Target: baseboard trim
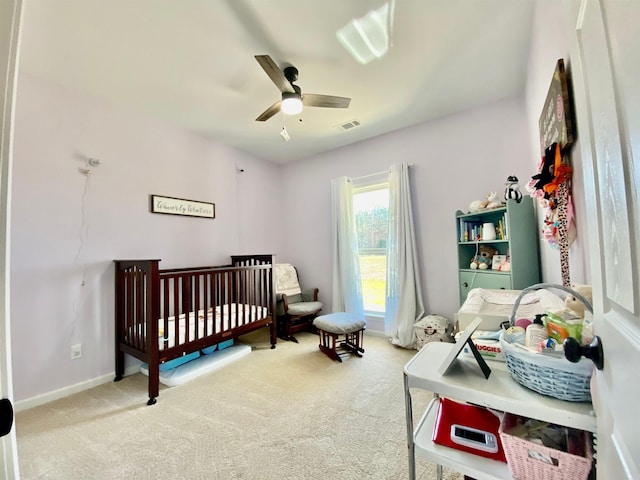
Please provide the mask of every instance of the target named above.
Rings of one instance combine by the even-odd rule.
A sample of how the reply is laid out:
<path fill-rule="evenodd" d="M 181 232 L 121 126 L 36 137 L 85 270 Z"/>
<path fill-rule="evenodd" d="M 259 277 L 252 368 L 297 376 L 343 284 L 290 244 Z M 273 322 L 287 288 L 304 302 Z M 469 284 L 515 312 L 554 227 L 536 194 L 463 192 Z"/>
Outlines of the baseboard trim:
<path fill-rule="evenodd" d="M 109 382 L 114 381 L 115 373 L 111 373 L 102 376 L 49 392 L 16 402 L 14 406 L 16 412 L 20 412 L 32 408 L 49 403 L 56 400 L 72 395 Z M 125 376 L 140 372 L 140 365 L 134 365 L 125 369 Z"/>
<path fill-rule="evenodd" d="M 382 331 L 381 331 L 366 329 L 364 333 L 368 336 L 374 336 L 378 337 L 387 338 L 387 335 Z"/>

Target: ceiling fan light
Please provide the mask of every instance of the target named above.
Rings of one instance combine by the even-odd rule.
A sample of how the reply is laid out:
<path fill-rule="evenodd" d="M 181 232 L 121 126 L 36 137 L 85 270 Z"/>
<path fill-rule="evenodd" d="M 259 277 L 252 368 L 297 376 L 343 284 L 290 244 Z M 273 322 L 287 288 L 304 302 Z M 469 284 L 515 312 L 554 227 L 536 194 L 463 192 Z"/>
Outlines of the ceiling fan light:
<path fill-rule="evenodd" d="M 296 93 L 284 92 L 282 96 L 281 111 L 286 114 L 290 115 L 294 115 L 298 114 L 302 112 L 303 106 L 300 95 Z"/>

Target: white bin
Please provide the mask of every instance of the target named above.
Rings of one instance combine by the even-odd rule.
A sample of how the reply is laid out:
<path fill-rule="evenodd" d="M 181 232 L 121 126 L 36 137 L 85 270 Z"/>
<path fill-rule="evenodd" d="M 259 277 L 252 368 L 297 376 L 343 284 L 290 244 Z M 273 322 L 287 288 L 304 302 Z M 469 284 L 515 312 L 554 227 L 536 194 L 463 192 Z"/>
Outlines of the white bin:
<path fill-rule="evenodd" d="M 454 330 L 454 326 L 452 321 L 444 317 L 437 315 L 428 315 L 415 324 L 414 328 L 416 335 L 416 343 L 415 347 L 418 351 L 426 344 L 430 342 L 444 342 L 453 343 L 454 339 L 453 334 Z"/>

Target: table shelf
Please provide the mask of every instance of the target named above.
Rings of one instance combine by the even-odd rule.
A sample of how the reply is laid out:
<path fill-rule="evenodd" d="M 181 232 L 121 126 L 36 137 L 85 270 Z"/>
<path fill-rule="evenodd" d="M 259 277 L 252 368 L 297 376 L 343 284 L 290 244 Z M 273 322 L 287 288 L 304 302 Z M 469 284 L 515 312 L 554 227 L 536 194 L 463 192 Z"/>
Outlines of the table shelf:
<path fill-rule="evenodd" d="M 445 446 L 437 444 L 432 441 L 439 400 L 438 398 L 434 398 L 427 408 L 416 428 L 414 433 L 415 451 L 417 455 L 430 461 L 472 477 L 477 480 L 512 480 L 507 463 L 471 454 Z"/>
<path fill-rule="evenodd" d="M 432 438 L 438 399 L 429 404 L 420 421 L 414 429 L 411 399 L 411 388 L 417 388 L 432 392 L 436 395 L 493 409 L 591 432 L 596 432 L 596 419 L 590 402 L 568 402 L 539 394 L 517 383 L 511 376 L 504 362 L 489 361 L 491 372 L 489 379 L 485 379 L 478 365 L 472 357 L 459 356 L 445 375 L 439 375 L 438 370 L 442 362 L 456 345 L 448 343 L 434 342 L 426 344 L 405 366 L 404 371 L 410 473 L 409 478 L 415 480 L 415 454 L 479 480 L 511 480 L 507 464 L 432 443 Z"/>

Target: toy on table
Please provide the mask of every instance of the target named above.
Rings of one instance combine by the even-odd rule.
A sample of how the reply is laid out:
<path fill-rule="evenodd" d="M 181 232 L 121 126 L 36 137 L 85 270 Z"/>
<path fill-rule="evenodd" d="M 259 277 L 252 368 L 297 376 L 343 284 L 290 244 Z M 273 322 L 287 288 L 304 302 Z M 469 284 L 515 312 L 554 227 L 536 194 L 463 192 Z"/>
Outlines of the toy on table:
<path fill-rule="evenodd" d="M 550 336 L 560 343 L 570 336 L 583 344 L 591 339 L 593 335 L 591 322 L 592 318 L 591 312 L 585 303 L 575 296 L 570 294 L 565 299 L 565 309 L 559 311 L 547 312 L 547 329 Z M 592 300 L 592 289 L 590 285 L 580 285 L 572 284 L 572 290 L 583 297 L 588 302 L 590 308 Z"/>
<path fill-rule="evenodd" d="M 584 318 L 585 312 L 587 310 L 587 306 L 580 300 L 576 296 L 572 295 L 568 295 L 565 299 L 565 304 L 566 308 L 574 313 L 580 318 Z M 591 304 L 593 303 L 592 296 L 592 289 L 591 285 L 572 284 L 571 287 L 574 291 L 581 295 Z"/>

